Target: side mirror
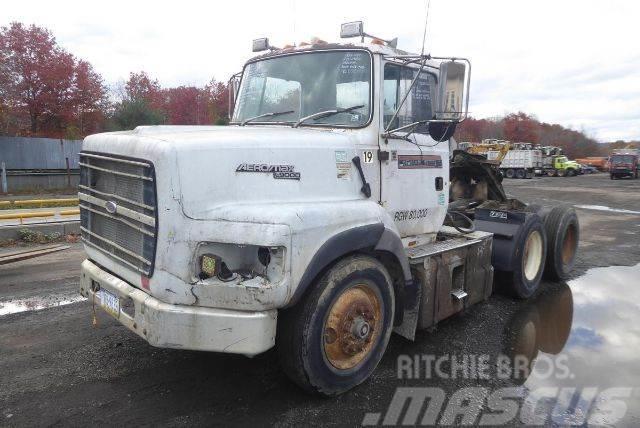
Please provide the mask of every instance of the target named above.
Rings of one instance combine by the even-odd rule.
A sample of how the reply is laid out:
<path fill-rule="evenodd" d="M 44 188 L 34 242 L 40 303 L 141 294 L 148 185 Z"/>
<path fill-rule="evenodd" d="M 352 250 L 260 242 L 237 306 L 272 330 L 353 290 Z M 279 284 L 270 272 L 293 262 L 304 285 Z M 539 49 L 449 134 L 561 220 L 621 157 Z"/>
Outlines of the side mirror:
<path fill-rule="evenodd" d="M 438 101 L 436 113 L 436 119 L 441 120 L 460 122 L 467 117 L 468 109 L 468 100 L 469 78 L 467 71 L 467 64 L 453 60 L 441 63 L 440 68 L 439 88 Z"/>

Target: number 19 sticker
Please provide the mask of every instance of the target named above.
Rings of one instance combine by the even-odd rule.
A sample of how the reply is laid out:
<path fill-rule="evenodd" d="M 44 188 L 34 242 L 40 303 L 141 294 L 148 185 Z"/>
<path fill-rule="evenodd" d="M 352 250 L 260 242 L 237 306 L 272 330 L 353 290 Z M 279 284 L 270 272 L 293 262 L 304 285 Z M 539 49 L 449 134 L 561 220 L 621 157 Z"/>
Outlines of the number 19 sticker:
<path fill-rule="evenodd" d="M 371 151 L 364 151 L 363 154 L 363 162 L 366 163 L 373 163 L 373 152 Z"/>

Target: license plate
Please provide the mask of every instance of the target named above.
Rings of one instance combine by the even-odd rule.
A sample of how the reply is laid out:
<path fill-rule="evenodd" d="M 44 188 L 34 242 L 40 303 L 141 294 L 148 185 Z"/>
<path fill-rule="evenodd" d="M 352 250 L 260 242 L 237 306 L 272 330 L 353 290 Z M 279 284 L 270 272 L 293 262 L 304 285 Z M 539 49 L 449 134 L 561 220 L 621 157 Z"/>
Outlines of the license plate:
<path fill-rule="evenodd" d="M 119 317 L 120 307 L 119 297 L 110 292 L 100 288 L 99 293 L 101 304 L 104 310 L 111 314 L 113 316 L 117 318 Z"/>

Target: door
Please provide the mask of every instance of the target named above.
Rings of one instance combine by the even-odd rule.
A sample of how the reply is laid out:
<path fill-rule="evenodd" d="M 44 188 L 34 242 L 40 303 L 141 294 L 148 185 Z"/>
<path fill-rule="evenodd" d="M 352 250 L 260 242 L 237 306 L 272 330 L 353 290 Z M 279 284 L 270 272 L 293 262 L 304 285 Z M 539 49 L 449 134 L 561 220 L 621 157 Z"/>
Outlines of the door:
<path fill-rule="evenodd" d="M 418 126 L 408 138 L 380 138 L 381 159 L 386 159 L 381 161 L 381 205 L 385 207 L 393 219 L 402 237 L 438 232 L 444 219 L 448 202 L 449 152 L 449 141 L 437 142 L 428 135 L 428 124 Z M 393 129 L 419 121 L 433 118 L 437 78 L 435 74 L 423 69 L 395 118 L 393 116 L 418 72 L 419 68 L 388 62 L 383 65 L 382 112 L 381 129 Z M 398 136 L 406 136 L 407 131 L 398 131 Z"/>

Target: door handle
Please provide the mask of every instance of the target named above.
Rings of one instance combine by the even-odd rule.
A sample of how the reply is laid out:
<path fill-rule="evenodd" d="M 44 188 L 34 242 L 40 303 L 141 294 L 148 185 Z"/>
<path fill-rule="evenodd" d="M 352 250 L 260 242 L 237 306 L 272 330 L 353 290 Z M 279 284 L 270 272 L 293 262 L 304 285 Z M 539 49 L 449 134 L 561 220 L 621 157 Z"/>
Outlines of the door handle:
<path fill-rule="evenodd" d="M 360 176 L 363 185 L 361 188 L 361 192 L 368 198 L 372 197 L 371 196 L 371 190 L 370 186 L 367 182 L 362 169 L 360 157 L 359 156 L 355 156 L 352 160 Z"/>

